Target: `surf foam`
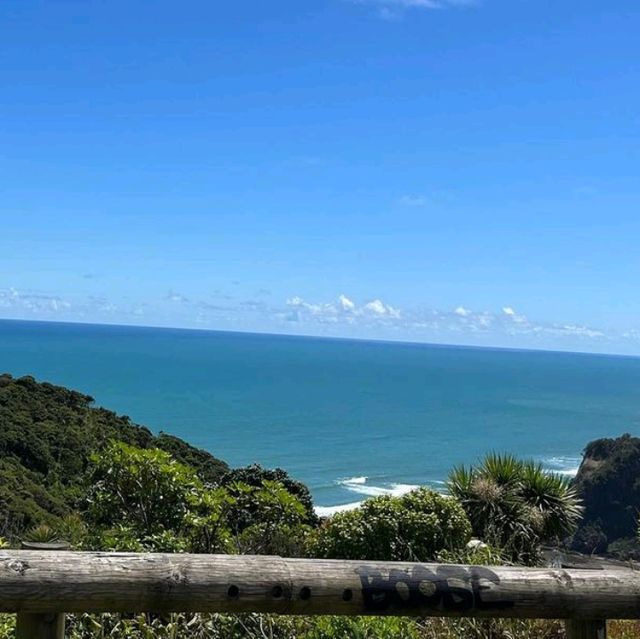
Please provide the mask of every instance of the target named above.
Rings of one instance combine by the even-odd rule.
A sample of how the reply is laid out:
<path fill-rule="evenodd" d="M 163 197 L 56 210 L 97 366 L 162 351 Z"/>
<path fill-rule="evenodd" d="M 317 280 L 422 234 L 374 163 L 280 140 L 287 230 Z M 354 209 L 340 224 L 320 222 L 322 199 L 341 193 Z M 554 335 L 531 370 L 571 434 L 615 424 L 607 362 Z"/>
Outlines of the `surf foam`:
<path fill-rule="evenodd" d="M 390 482 L 382 485 L 373 485 L 367 484 L 368 477 L 364 476 L 359 476 L 336 481 L 340 486 L 349 491 L 355 493 L 368 497 L 375 497 L 388 495 L 397 497 L 408 493 L 420 487 L 419 485 L 407 484 Z M 329 506 L 316 506 L 314 510 L 319 517 L 328 517 L 337 513 L 355 509 L 362 505 L 363 501 L 357 501 L 344 504 Z"/>
<path fill-rule="evenodd" d="M 541 459 L 541 462 L 545 471 L 569 477 L 576 477 L 582 458 L 578 457 L 564 457 L 558 456 Z"/>
<path fill-rule="evenodd" d="M 363 501 L 354 502 L 340 505 L 330 506 L 316 506 L 314 509 L 316 514 L 320 517 L 329 517 L 333 515 L 338 513 L 356 509 L 362 505 Z"/>
<path fill-rule="evenodd" d="M 355 477 L 343 480 L 339 480 L 337 483 L 347 490 L 360 494 L 372 497 L 385 495 L 396 496 L 401 496 L 419 487 L 418 485 L 395 483 L 389 483 L 381 485 L 367 485 L 368 477 Z"/>

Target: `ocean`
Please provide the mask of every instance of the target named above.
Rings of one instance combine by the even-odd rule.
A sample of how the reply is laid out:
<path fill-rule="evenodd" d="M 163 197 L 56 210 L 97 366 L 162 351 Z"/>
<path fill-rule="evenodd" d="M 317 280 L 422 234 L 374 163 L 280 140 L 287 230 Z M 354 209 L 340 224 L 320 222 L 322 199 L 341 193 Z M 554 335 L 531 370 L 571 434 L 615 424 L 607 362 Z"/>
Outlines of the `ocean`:
<path fill-rule="evenodd" d="M 640 358 L 314 338 L 170 329 L 12 321 L 0 321 L 0 371 L 16 376 L 27 375 L 92 394 L 98 404 L 127 415 L 156 432 L 164 430 L 207 450 L 236 467 L 256 462 L 268 467 L 281 467 L 309 486 L 323 515 L 350 506 L 369 496 L 403 493 L 420 484 L 441 490 L 449 470 L 457 464 L 470 464 L 489 451 L 508 452 L 541 462 L 547 469 L 568 475 L 576 473 L 584 446 L 594 438 L 640 433 Z"/>

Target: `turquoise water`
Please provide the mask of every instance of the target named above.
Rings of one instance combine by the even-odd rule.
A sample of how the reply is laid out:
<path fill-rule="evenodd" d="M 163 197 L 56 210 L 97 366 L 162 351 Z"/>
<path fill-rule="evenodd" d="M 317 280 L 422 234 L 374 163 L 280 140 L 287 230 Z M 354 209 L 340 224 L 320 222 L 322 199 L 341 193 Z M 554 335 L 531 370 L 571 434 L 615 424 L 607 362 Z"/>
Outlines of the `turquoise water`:
<path fill-rule="evenodd" d="M 356 502 L 368 495 L 402 492 L 419 483 L 438 487 L 453 464 L 470 463 L 489 450 L 506 451 L 540 460 L 546 467 L 569 474 L 575 471 L 584 445 L 593 438 L 640 432 L 640 359 L 613 356 L 517 351 L 180 330 L 6 321 L 0 321 L 0 369 L 16 376 L 25 374 L 90 393 L 99 403 L 152 428 L 176 434 L 237 466 L 257 461 L 266 466 L 280 466 L 309 485 L 319 506 L 329 507 Z"/>

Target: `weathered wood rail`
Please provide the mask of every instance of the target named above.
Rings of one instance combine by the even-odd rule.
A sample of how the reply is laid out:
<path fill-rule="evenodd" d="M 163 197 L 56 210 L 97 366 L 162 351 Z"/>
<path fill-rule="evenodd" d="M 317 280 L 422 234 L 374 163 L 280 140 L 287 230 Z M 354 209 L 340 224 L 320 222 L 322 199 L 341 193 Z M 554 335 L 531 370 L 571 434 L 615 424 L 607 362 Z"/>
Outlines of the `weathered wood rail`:
<path fill-rule="evenodd" d="M 0 612 L 14 613 L 29 620 L 29 628 L 21 630 L 17 637 L 62 637 L 64 629 L 55 613 L 104 612 L 266 612 L 287 615 L 390 615 L 456 617 L 567 618 L 568 637 L 595 639 L 604 637 L 604 619 L 640 619 L 640 570 L 575 570 L 510 567 L 489 567 L 417 563 L 295 559 L 266 556 L 108 553 L 100 552 L 55 552 L 38 550 L 0 551 Z M 39 618 L 47 629 L 33 630 Z"/>

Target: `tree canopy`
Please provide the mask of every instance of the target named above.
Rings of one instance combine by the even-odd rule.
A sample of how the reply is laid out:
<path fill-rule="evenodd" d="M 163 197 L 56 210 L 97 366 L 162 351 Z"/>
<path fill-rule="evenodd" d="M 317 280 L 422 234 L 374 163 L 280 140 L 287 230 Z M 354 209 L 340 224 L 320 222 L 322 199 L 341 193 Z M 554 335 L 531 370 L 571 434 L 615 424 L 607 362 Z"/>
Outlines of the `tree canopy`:
<path fill-rule="evenodd" d="M 82 494 L 82 486 L 92 455 L 102 450 L 112 441 L 118 441 L 144 449 L 154 448 L 167 451 L 176 461 L 190 465 L 203 482 L 214 482 L 229 471 L 228 465 L 207 452 L 195 448 L 178 438 L 164 434 L 155 437 L 149 429 L 134 423 L 127 417 L 96 406 L 92 397 L 66 388 L 46 383 L 39 383 L 31 377 L 16 378 L 4 373 L 0 378 L 0 535 L 13 535 L 32 526 L 53 521 L 73 511 Z"/>

